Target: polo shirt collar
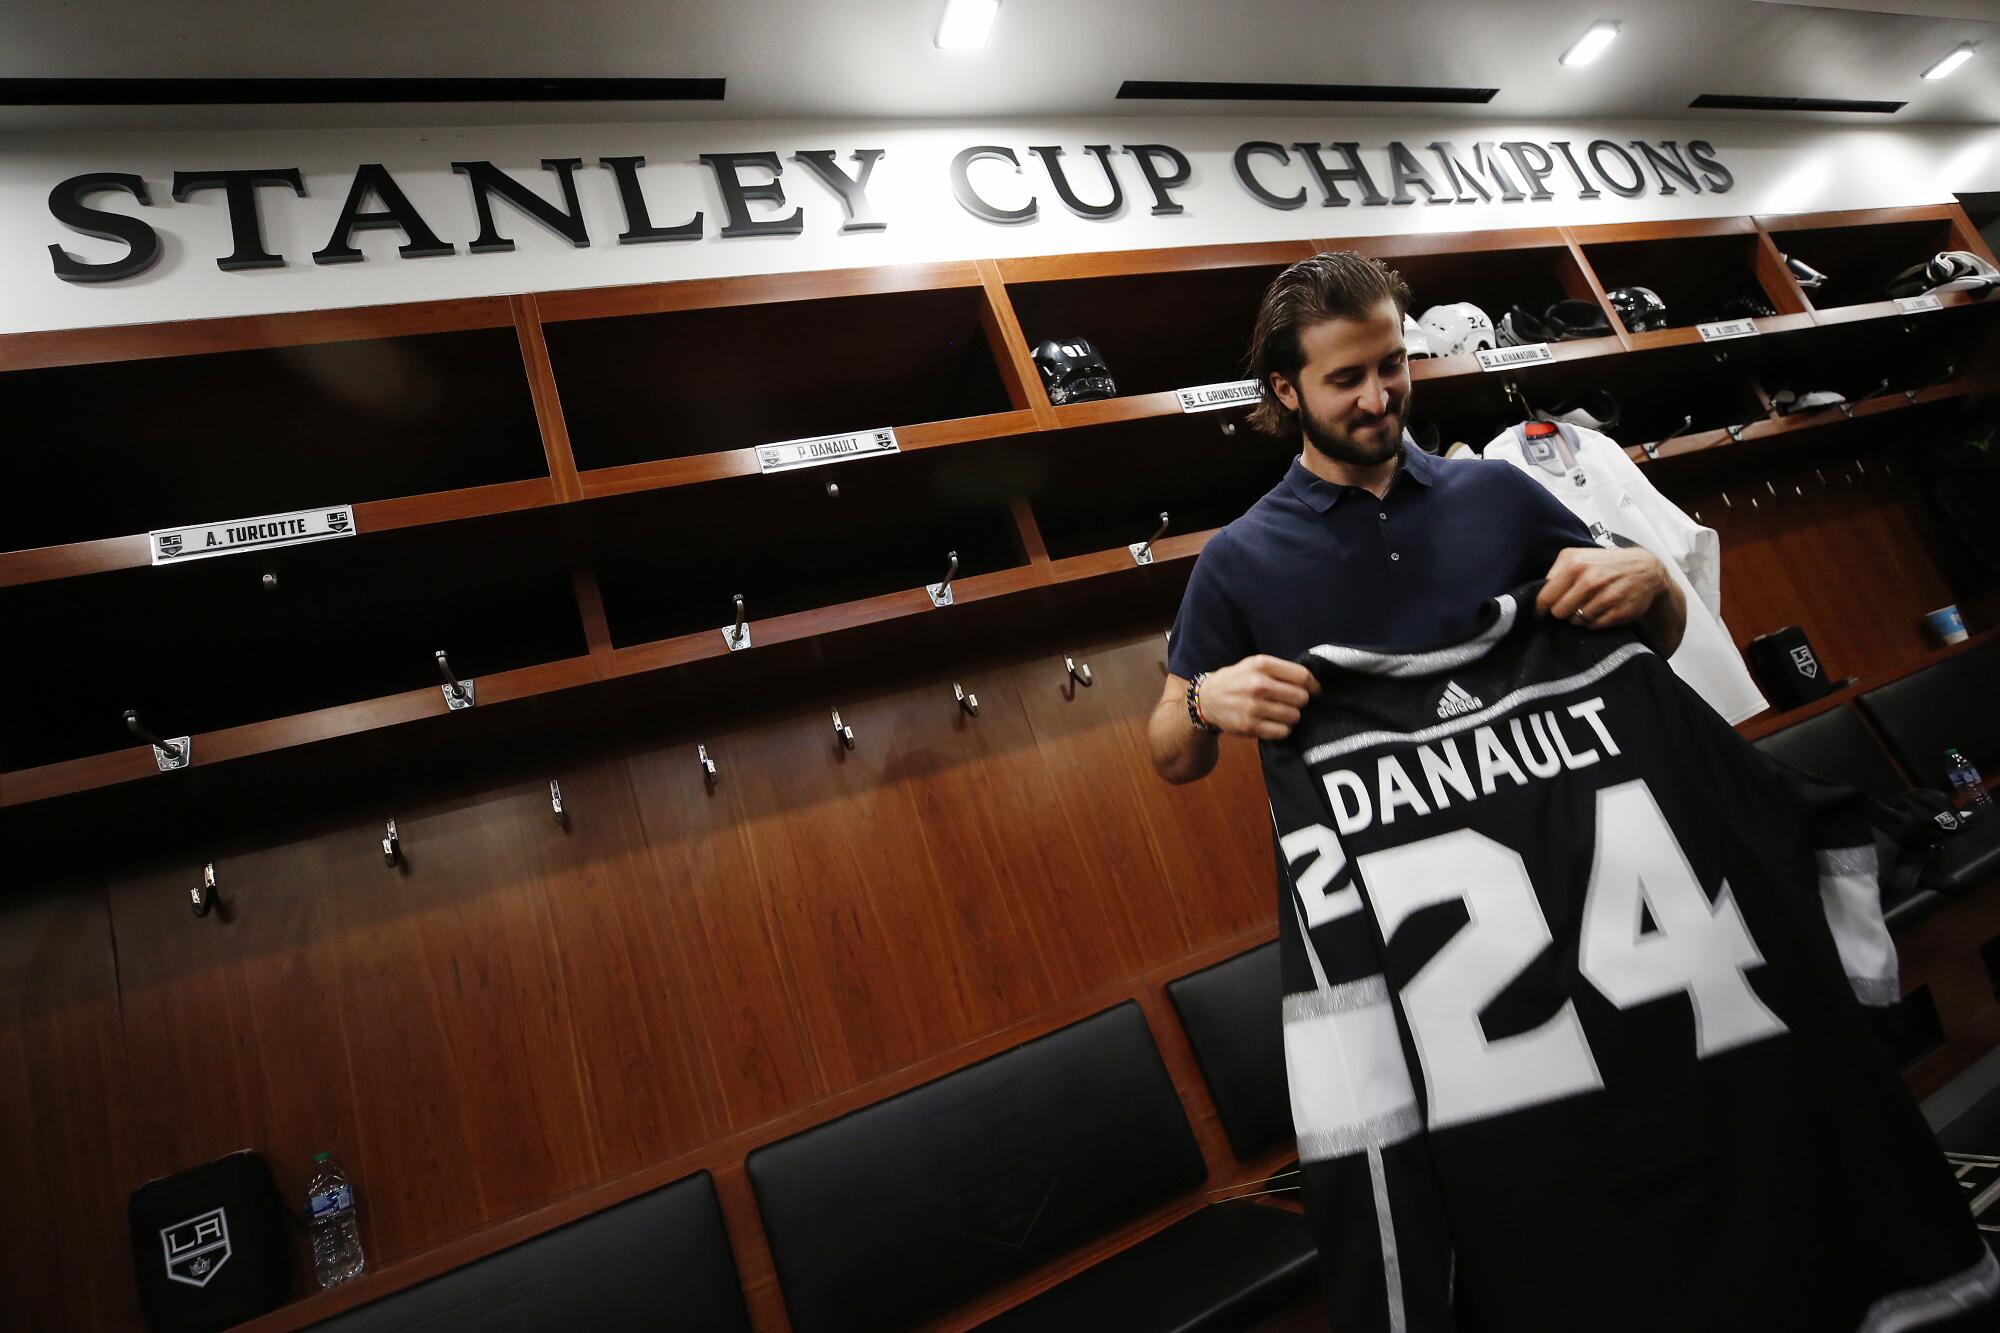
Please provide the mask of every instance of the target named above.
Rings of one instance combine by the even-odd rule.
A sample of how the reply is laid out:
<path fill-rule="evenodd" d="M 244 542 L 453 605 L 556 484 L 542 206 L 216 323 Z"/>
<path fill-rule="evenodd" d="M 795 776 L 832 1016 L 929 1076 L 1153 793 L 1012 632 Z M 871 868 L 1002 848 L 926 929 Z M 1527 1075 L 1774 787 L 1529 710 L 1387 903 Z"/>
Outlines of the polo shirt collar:
<path fill-rule="evenodd" d="M 1296 496 L 1316 512 L 1325 514 L 1351 489 L 1322 479 L 1305 468 L 1301 456 L 1294 456 L 1286 475 L 1286 481 Z M 1427 488 L 1433 484 L 1438 460 L 1419 447 L 1406 429 L 1402 438 L 1402 459 L 1399 475 Z"/>

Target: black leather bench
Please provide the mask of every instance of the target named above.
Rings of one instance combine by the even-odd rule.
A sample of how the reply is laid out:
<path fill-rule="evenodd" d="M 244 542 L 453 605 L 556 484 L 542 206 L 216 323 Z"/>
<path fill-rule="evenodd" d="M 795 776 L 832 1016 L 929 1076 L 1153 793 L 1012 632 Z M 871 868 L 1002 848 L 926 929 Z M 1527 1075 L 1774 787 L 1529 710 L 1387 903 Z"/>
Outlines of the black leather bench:
<path fill-rule="evenodd" d="M 575 1329 L 601 1333 L 672 1328 L 678 1333 L 749 1333 L 750 1324 L 710 1175 L 700 1172 L 312 1326 L 333 1333 L 510 1333 L 532 1330 Z"/>
<path fill-rule="evenodd" d="M 1165 990 L 1177 1011 L 1234 1154 L 1246 1161 L 1292 1139 L 1293 1131 L 1283 1043 L 1279 942 L 1274 941 L 1168 983 Z"/>
<path fill-rule="evenodd" d="M 1910 789 L 1889 756 L 1853 710 L 1841 706 L 1756 741 L 1763 751 L 1802 771 L 1860 790 L 1881 800 L 1892 801 Z M 1974 821 L 1963 831 L 1945 839 L 1925 865 L 1914 886 L 1900 890 L 1885 884 L 1884 914 L 1893 928 L 1902 929 L 1941 904 L 1943 898 L 1962 894 L 2000 877 L 2000 817 Z"/>
<path fill-rule="evenodd" d="M 2000 640 L 1953 656 L 1860 696 L 1858 702 L 1913 781 L 1920 786 L 1948 789 L 1946 751 L 1957 747 L 1984 775 L 2000 772 Z"/>
<path fill-rule="evenodd" d="M 1208 1174 L 1184 1112 L 1137 1003 L 1128 1002 L 1026 1044 L 753 1152 L 746 1162 L 794 1333 L 893 1333 L 966 1303 L 1201 1186 Z M 996 1324 L 1046 1333 L 1238 1328 L 1310 1285 L 1314 1251 L 1302 1218 L 1270 1209 L 1275 1220 L 1240 1218 L 1241 1204 L 1205 1209 L 1040 1295 Z"/>

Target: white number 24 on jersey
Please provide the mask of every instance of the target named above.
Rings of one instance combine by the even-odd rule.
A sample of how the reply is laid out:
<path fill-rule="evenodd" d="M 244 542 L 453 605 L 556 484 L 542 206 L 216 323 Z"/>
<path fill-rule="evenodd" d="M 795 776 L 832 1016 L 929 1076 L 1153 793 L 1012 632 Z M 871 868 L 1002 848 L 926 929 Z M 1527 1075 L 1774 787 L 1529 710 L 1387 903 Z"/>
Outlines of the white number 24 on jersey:
<path fill-rule="evenodd" d="M 1601 1076 L 1571 1001 L 1533 1031 L 1488 1041 L 1478 1016 L 1552 941 L 1546 918 L 1519 854 L 1474 830 L 1464 829 L 1357 858 L 1356 870 L 1370 891 L 1384 940 L 1414 913 L 1435 904 L 1462 899 L 1471 919 L 1401 989 L 1402 1004 L 1424 1069 L 1432 1127 L 1468 1122 L 1602 1087 Z M 1596 799 L 1596 848 L 1581 921 L 1579 972 L 1610 1002 L 1622 1009 L 1680 993 L 1692 1003 L 1697 1054 L 1703 1057 L 1784 1033 L 1785 1025 L 1753 992 L 1744 971 L 1763 962 L 1725 881 L 1711 904 L 1646 784 L 1636 780 L 1599 790 Z M 1655 929 L 1642 935 L 1642 907 L 1650 909 Z"/>

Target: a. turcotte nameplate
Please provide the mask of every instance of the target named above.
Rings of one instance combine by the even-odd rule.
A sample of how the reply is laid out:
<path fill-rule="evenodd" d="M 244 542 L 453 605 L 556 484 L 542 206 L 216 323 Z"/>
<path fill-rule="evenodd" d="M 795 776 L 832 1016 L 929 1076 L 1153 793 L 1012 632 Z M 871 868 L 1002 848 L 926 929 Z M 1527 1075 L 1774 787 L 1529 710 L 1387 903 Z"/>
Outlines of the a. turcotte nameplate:
<path fill-rule="evenodd" d="M 884 428 L 851 433 L 788 441 L 758 446 L 757 453 L 760 472 L 766 474 L 835 463 L 851 459 L 900 452 L 894 429 Z"/>
<path fill-rule="evenodd" d="M 353 509 L 344 505 L 274 515 L 228 520 L 220 523 L 149 532 L 151 562 L 155 567 L 206 558 L 349 537 L 357 533 Z"/>

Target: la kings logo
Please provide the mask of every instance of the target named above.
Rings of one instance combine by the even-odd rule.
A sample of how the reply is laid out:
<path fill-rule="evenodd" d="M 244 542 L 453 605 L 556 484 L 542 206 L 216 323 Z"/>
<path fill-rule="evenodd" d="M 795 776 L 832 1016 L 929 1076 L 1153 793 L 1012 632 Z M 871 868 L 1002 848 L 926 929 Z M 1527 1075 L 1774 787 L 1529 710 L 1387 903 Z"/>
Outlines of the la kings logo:
<path fill-rule="evenodd" d="M 231 1251 L 225 1209 L 218 1208 L 160 1230 L 167 1274 L 170 1280 L 204 1288 L 230 1257 Z"/>
<path fill-rule="evenodd" d="M 1436 714 L 1440 719 L 1449 719 L 1485 707 L 1482 700 L 1466 691 L 1453 681 L 1448 681 L 1446 688 L 1437 705 Z"/>

